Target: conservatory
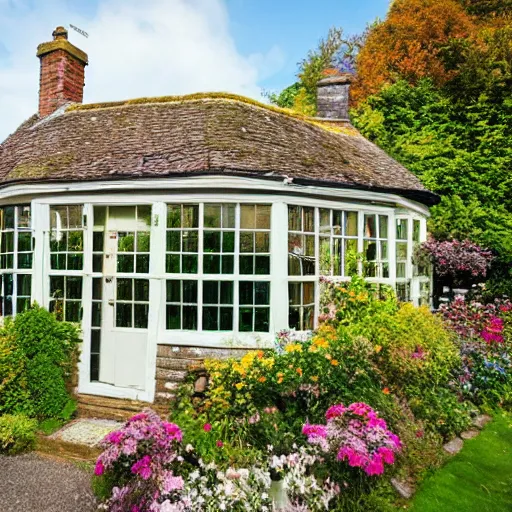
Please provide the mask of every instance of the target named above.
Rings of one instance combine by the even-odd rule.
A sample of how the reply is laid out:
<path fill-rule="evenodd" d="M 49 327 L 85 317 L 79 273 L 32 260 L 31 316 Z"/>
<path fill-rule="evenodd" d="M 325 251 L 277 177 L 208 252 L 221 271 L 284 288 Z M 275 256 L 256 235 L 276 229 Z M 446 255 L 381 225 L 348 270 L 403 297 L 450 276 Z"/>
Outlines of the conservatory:
<path fill-rule="evenodd" d="M 83 335 L 79 382 L 79 393 L 153 401 L 157 390 L 155 372 L 160 347 L 194 347 L 206 351 L 217 348 L 252 348 L 272 344 L 276 332 L 284 330 L 308 331 L 314 328 L 320 311 L 321 276 L 347 281 L 354 272 L 363 273 L 369 281 L 394 287 L 401 300 L 430 304 L 430 279 L 425 269 L 414 267 L 412 257 L 415 245 L 426 239 L 427 208 L 437 200 L 414 176 L 360 135 L 346 119 L 349 80 L 342 76 L 319 83 L 319 118 L 307 119 L 237 96 L 210 94 L 137 100 L 107 104 L 81 105 L 81 94 L 62 97 L 62 89 L 44 81 L 72 80 L 88 60 L 57 28 L 54 41 L 39 47 L 42 71 L 40 105 L 38 112 L 0 146 L 0 221 L 1 313 L 4 317 L 21 312 L 35 302 L 50 309 L 62 320 L 80 323 Z M 65 75 L 52 75 L 53 59 L 68 59 Z"/>

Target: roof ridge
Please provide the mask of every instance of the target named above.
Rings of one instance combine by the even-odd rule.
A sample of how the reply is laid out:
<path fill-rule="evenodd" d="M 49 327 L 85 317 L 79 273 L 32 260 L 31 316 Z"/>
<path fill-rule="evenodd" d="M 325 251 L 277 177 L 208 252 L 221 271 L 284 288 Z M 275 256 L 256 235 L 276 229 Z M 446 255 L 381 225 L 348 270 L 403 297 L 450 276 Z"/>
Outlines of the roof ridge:
<path fill-rule="evenodd" d="M 308 116 L 292 110 L 261 102 L 257 100 L 244 96 L 232 93 L 216 92 L 204 93 L 203 92 L 183 95 L 175 95 L 156 97 L 144 97 L 119 101 L 85 104 L 80 104 L 76 103 L 67 107 L 66 112 L 97 110 L 109 109 L 139 105 L 150 105 L 170 103 L 196 102 L 203 101 L 231 101 L 245 104 L 296 119 L 321 128 L 327 131 L 337 133 L 348 135 L 360 135 L 358 131 L 351 125 L 347 126 L 341 125 L 334 122 L 324 121 L 317 118 Z"/>

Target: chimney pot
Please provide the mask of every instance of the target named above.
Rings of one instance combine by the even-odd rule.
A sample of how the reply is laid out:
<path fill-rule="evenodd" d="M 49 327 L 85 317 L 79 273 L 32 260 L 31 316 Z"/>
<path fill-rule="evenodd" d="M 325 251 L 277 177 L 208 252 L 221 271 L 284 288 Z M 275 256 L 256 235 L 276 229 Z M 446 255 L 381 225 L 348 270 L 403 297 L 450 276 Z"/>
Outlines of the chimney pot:
<path fill-rule="evenodd" d="M 52 35 L 54 40 L 65 39 L 63 40 L 68 40 L 68 32 L 64 27 L 60 26 L 59 26 L 53 31 Z"/>
<path fill-rule="evenodd" d="M 323 120 L 349 122 L 349 97 L 350 83 L 354 80 L 354 76 L 350 72 L 336 75 L 329 76 L 320 80 L 317 84 L 317 117 Z"/>
<path fill-rule="evenodd" d="M 53 31 L 53 41 L 40 44 L 37 50 L 37 55 L 40 60 L 39 116 L 43 118 L 49 115 L 62 106 L 68 103 L 82 103 L 83 97 L 85 67 L 88 63 L 88 57 L 86 53 L 73 45 L 68 40 L 68 32 L 64 27 L 60 26 Z"/>

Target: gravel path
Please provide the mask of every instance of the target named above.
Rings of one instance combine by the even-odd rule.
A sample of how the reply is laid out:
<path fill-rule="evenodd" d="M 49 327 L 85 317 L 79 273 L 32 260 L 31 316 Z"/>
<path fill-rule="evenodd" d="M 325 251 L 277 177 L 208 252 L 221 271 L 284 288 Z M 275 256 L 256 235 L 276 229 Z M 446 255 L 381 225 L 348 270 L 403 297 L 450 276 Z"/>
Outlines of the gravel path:
<path fill-rule="evenodd" d="M 10 457 L 0 456 L 0 512 L 92 512 L 96 510 L 95 502 L 90 485 L 90 476 L 72 463 L 57 461 L 31 453 L 29 454 Z"/>

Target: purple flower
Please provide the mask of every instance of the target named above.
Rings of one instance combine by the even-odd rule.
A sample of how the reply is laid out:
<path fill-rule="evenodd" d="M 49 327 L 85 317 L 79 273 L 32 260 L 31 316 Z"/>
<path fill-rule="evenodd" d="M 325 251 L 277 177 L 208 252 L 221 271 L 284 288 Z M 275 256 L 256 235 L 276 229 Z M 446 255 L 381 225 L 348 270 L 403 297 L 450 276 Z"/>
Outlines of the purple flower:
<path fill-rule="evenodd" d="M 151 462 L 151 458 L 149 455 L 145 455 L 143 458 L 133 464 L 131 468 L 132 473 L 140 475 L 144 480 L 148 480 L 152 475 Z"/>

